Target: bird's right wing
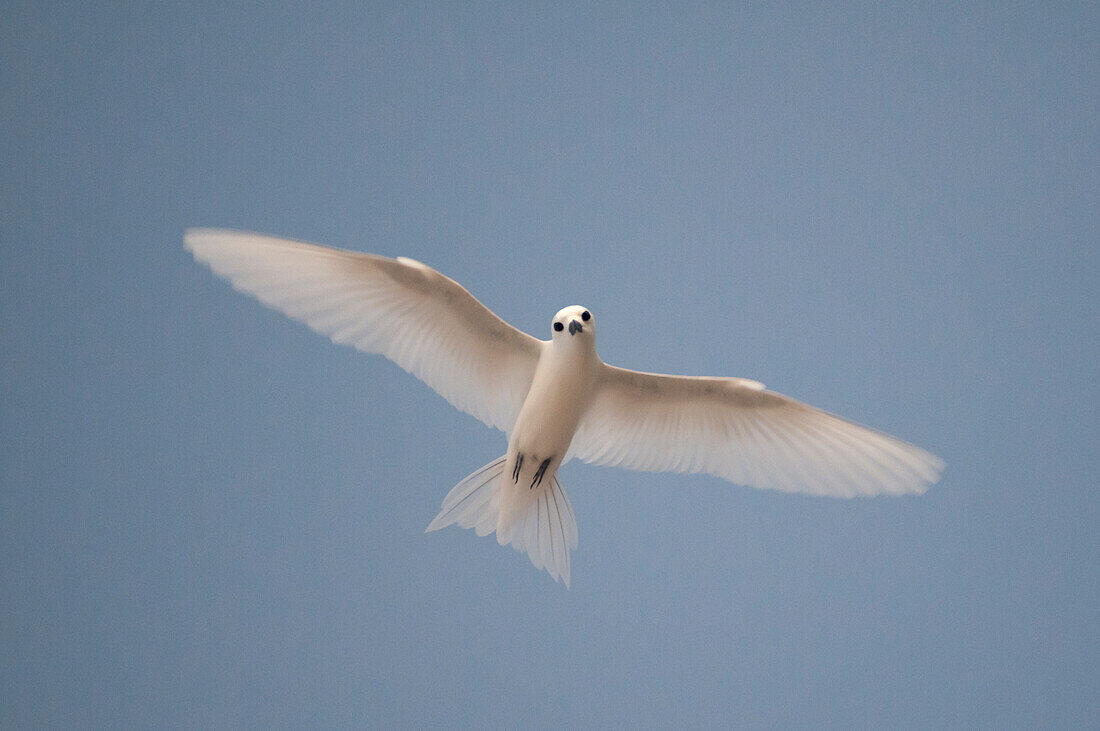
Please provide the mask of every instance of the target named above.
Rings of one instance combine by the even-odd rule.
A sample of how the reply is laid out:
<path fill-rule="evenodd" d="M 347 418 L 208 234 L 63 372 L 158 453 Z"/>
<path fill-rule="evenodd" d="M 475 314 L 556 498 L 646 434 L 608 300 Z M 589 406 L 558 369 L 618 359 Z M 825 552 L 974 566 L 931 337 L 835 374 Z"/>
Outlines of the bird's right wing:
<path fill-rule="evenodd" d="M 185 235 L 185 248 L 238 289 L 304 323 L 338 343 L 347 344 L 365 352 L 383 354 L 433 388 L 456 407 L 501 430 L 510 432 L 531 384 L 541 349 L 540 341 L 508 325 L 453 280 L 412 259 L 394 259 L 236 231 L 191 228 Z"/>
<path fill-rule="evenodd" d="M 938 480 L 944 462 L 932 454 L 889 435 L 858 425 L 767 389 L 758 382 L 735 378 L 702 378 L 643 373 L 601 364 L 595 394 L 574 436 L 570 453 L 587 462 L 643 471 L 703 472 L 754 487 L 841 497 L 861 495 L 919 493 Z"/>

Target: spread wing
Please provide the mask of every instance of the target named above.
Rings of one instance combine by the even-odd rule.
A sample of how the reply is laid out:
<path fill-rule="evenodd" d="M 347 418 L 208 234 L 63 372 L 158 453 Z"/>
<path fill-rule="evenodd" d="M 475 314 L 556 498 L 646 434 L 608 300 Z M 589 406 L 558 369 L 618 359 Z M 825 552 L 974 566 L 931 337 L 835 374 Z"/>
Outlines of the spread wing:
<path fill-rule="evenodd" d="M 938 480 L 945 464 L 936 456 L 886 434 L 853 423 L 763 388 L 763 383 L 735 378 L 698 378 L 641 373 L 602 364 L 593 401 L 582 420 L 571 446 L 572 454 L 587 462 L 642 471 L 703 472 L 754 487 L 841 497 L 921 493 Z"/>
<path fill-rule="evenodd" d="M 531 383 L 542 343 L 507 324 L 451 279 L 412 259 L 394 259 L 252 234 L 225 230 L 193 229 L 185 234 L 185 248 L 236 288 L 306 324 L 335 341 L 369 353 L 381 353 L 422 380 L 458 408 L 508 433 L 512 428 Z"/>

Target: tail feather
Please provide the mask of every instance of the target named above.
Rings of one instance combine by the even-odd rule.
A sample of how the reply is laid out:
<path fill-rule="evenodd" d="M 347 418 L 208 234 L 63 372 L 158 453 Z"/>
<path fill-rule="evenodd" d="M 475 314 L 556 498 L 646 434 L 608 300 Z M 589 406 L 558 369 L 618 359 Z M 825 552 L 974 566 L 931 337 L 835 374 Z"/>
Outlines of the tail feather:
<path fill-rule="evenodd" d="M 525 514 L 501 535 L 497 537 L 499 543 L 512 545 L 515 549 L 526 552 L 537 569 L 545 568 L 554 580 L 561 579 L 568 589 L 571 580 L 570 551 L 578 546 L 578 533 L 573 511 L 562 485 L 555 475 Z M 470 475 L 453 488 L 444 499 L 440 512 L 427 528 L 428 533 L 455 523 L 464 528 L 474 528 L 478 536 L 486 536 L 497 530 L 500 505 L 501 476 L 505 461 L 503 457 L 486 465 Z"/>
<path fill-rule="evenodd" d="M 504 469 L 505 456 L 486 465 L 465 478 L 452 489 L 444 499 L 440 512 L 425 531 L 431 532 L 456 523 L 465 529 L 480 523 L 487 502 L 491 501 L 497 491 L 493 486 Z"/>

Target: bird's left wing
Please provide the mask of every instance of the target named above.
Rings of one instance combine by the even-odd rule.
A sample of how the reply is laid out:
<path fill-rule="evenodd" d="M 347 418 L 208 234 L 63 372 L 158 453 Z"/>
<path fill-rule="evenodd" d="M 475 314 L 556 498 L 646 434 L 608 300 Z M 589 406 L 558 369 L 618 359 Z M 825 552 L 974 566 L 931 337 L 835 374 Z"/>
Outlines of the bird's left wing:
<path fill-rule="evenodd" d="M 369 353 L 381 353 L 429 385 L 458 408 L 503 431 L 510 432 L 530 386 L 540 352 L 540 341 L 510 326 L 452 280 L 415 260 L 388 258 L 242 232 L 194 228 L 185 234 L 185 248 L 236 288 L 306 324 L 335 341 Z"/>
<path fill-rule="evenodd" d="M 576 432 L 570 453 L 587 462 L 644 471 L 706 472 L 748 486 L 839 497 L 863 495 L 921 493 L 938 480 L 944 462 L 928 452 L 886 434 L 856 424 L 765 389 L 759 382 L 734 378 L 699 378 L 643 373 L 601 364 L 593 399 Z"/>

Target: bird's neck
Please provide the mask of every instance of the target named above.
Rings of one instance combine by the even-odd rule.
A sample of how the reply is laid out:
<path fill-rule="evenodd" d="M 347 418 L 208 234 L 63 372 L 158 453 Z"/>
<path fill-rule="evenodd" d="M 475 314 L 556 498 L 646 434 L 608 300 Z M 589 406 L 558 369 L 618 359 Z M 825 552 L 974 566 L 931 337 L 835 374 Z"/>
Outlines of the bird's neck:
<path fill-rule="evenodd" d="M 563 367 L 578 367 L 599 362 L 593 339 L 589 337 L 577 342 L 551 343 L 547 353 L 550 361 Z"/>

